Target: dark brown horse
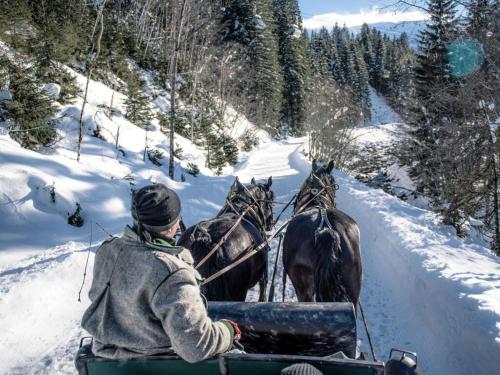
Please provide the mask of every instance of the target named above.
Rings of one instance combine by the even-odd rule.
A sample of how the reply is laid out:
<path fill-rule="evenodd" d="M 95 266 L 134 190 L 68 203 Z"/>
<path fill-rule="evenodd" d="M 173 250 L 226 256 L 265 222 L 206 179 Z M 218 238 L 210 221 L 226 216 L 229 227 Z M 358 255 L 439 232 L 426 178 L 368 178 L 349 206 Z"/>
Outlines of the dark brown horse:
<path fill-rule="evenodd" d="M 288 226 L 284 240 L 283 250 L 284 270 L 284 288 L 287 274 L 290 278 L 300 302 L 339 302 L 343 301 L 352 302 L 356 306 L 359 299 L 362 281 L 362 265 L 360 253 L 360 233 L 356 222 L 350 217 L 336 208 L 335 193 L 337 186 L 331 172 L 334 166 L 332 162 L 324 166 L 319 166 L 313 161 L 311 174 L 303 184 L 295 202 L 294 209 L 295 216 Z"/>
<path fill-rule="evenodd" d="M 237 260 L 252 246 L 257 246 L 265 240 L 265 232 L 271 230 L 273 225 L 273 218 L 272 205 L 274 198 L 271 188 L 272 178 L 270 177 L 267 183 L 256 183 L 253 178 L 249 185 L 244 186 L 237 178 L 230 189 L 224 206 L 215 218 L 201 222 L 187 229 L 179 239 L 178 244 L 190 249 L 196 264 L 200 262 L 233 227 L 235 228 L 221 246 L 198 270 L 203 277 L 208 277 Z M 265 249 L 215 280 L 202 287 L 203 293 L 209 301 L 244 301 L 248 290 L 259 282 L 260 290 L 259 301 L 265 301 L 266 297 L 268 249 Z M 246 211 L 244 217 L 239 224 L 235 226 L 240 215 Z"/>

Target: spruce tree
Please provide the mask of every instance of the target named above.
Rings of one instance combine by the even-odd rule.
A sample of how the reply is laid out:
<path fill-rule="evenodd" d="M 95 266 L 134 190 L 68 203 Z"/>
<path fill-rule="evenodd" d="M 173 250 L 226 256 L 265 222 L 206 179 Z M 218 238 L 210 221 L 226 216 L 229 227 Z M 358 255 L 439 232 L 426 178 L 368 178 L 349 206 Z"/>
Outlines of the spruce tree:
<path fill-rule="evenodd" d="M 40 83 L 36 78 L 32 68 L 25 67 L 21 64 L 10 64 L 9 79 L 9 89 L 12 95 L 12 100 L 7 105 L 8 116 L 14 121 L 14 125 L 11 130 L 10 135 L 24 147 L 31 149 L 35 149 L 41 146 L 50 146 L 55 140 L 56 134 L 53 117 L 56 112 L 51 100 L 41 88 Z"/>
<path fill-rule="evenodd" d="M 350 85 L 353 81 L 355 73 L 354 68 L 353 56 L 351 50 L 351 42 L 349 33 L 347 28 L 344 26 L 340 31 L 338 35 L 337 45 L 338 45 L 340 68 L 340 85 Z"/>
<path fill-rule="evenodd" d="M 281 68 L 279 64 L 278 45 L 275 35 L 275 24 L 273 10 L 270 3 L 266 0 L 255 0 L 255 7 L 256 13 L 253 19 L 253 27 L 250 34 L 252 38 L 250 45 L 251 68 L 253 72 L 252 81 L 250 85 L 250 92 L 253 97 L 253 108 L 255 112 L 256 118 L 260 124 L 265 125 L 272 131 L 277 131 L 279 128 L 279 107 L 282 95 L 282 79 Z"/>
<path fill-rule="evenodd" d="M 433 89 L 435 84 L 445 84 L 450 82 L 451 78 L 450 66 L 448 62 L 447 45 L 457 34 L 456 6 L 454 0 L 431 0 L 428 4 L 428 12 L 430 15 L 430 19 L 425 30 L 421 32 L 419 39 L 419 52 L 417 56 L 417 65 L 415 71 L 415 79 L 417 95 L 421 100 L 428 102 L 434 94 Z"/>
<path fill-rule="evenodd" d="M 369 88 L 369 77 L 368 70 L 364 61 L 362 53 L 357 45 L 353 43 L 351 46 L 351 54 L 353 55 L 354 71 L 353 80 L 352 85 L 354 90 L 356 102 L 360 105 L 363 110 L 365 118 L 369 119 L 371 115 L 371 104 Z"/>
<path fill-rule="evenodd" d="M 231 42 L 235 42 L 243 45 L 247 45 L 252 41 L 251 30 L 253 29 L 254 11 L 253 0 L 239 0 L 237 1 L 231 1 L 228 6 L 224 8 L 224 13 L 221 22 L 223 26 L 221 30 L 222 37 L 222 41 L 226 43 Z"/>
<path fill-rule="evenodd" d="M 0 0 L 0 37 L 2 41 L 7 43 L 13 49 L 15 54 L 23 52 L 29 52 L 28 48 L 32 13 L 27 0 Z"/>
<path fill-rule="evenodd" d="M 376 44 L 374 54 L 374 59 L 372 68 L 373 84 L 374 88 L 383 93 L 384 78 L 385 70 L 385 60 L 386 48 L 383 37 L 379 37 Z"/>
<path fill-rule="evenodd" d="M 137 73 L 131 73 L 128 83 L 127 90 L 127 99 L 125 100 L 126 112 L 126 118 L 134 124 L 143 128 L 147 128 L 153 116 L 149 105 L 150 99 L 148 95 L 144 91 L 144 86 L 145 82 L 141 79 Z"/>
<path fill-rule="evenodd" d="M 374 54 L 371 35 L 369 26 L 366 23 L 362 25 L 360 35 L 360 42 L 363 53 L 363 55 L 365 62 L 369 75 L 373 75 L 374 59 Z"/>
<path fill-rule="evenodd" d="M 222 145 L 222 149 L 224 153 L 226 161 L 231 165 L 235 165 L 238 161 L 238 155 L 239 153 L 237 143 L 234 139 L 229 136 L 225 135 L 222 135 L 221 139 Z"/>
<path fill-rule="evenodd" d="M 312 42 L 313 61 L 314 73 L 318 74 L 325 78 L 331 78 L 332 74 L 332 67 L 333 62 L 332 49 L 332 44 L 331 40 L 330 35 L 324 26 L 318 33 L 314 35 Z"/>
<path fill-rule="evenodd" d="M 299 133 L 303 130 L 304 126 L 306 107 L 306 88 L 308 77 L 308 64 L 306 58 L 306 40 L 304 35 L 298 35 L 302 30 L 302 20 L 297 0 L 277 0 L 275 3 L 275 18 L 277 22 L 277 31 L 279 47 L 279 59 L 283 72 L 283 96 L 281 108 L 281 122 L 288 131 L 292 133 Z"/>
<path fill-rule="evenodd" d="M 417 180 L 417 187 L 419 191 L 429 196 L 436 210 L 443 212 L 447 210 L 447 200 L 451 185 L 447 184 L 453 179 L 448 172 L 453 169 L 454 160 L 445 155 L 449 147 L 453 147 L 450 141 L 456 125 L 460 121 L 458 117 L 463 111 L 455 106 L 456 85 L 451 75 L 451 69 L 448 62 L 447 45 L 455 37 L 457 32 L 454 0 L 433 0 L 428 3 L 428 11 L 431 16 L 426 29 L 421 33 L 415 71 L 416 101 L 413 124 L 415 128 L 414 135 L 415 141 L 409 144 L 411 157 L 411 173 Z M 460 219 L 458 212 L 452 207 L 445 216 L 457 225 Z"/>
<path fill-rule="evenodd" d="M 478 37 L 482 33 L 488 33 L 488 28 L 491 24 L 491 18 L 494 13 L 493 2 L 490 0 L 470 0 L 468 5 L 467 28 L 468 32 L 472 35 Z"/>

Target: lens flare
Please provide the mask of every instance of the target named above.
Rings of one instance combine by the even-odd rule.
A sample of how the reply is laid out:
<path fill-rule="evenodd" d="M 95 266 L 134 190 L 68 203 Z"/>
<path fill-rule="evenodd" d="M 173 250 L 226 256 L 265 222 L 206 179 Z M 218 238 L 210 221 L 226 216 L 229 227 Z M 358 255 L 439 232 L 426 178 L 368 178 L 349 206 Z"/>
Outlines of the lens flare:
<path fill-rule="evenodd" d="M 457 39 L 448 46 L 447 51 L 448 59 L 451 70 L 451 75 L 455 78 L 463 78 L 475 72 L 480 68 L 484 61 L 484 52 L 480 43 L 476 39 L 462 37 Z"/>

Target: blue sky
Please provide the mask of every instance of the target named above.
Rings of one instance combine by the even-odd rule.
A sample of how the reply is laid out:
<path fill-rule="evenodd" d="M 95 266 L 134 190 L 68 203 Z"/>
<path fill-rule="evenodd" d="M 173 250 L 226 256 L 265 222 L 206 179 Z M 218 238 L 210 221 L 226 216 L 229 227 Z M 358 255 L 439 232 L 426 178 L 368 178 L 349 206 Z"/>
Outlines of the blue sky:
<path fill-rule="evenodd" d="M 395 0 L 299 0 L 305 28 L 318 28 L 322 26 L 331 27 L 337 22 L 341 25 L 356 26 L 365 23 L 413 21 L 419 21 L 426 18 L 426 14 L 417 8 L 404 7 L 404 8 L 386 7 L 395 3 Z"/>

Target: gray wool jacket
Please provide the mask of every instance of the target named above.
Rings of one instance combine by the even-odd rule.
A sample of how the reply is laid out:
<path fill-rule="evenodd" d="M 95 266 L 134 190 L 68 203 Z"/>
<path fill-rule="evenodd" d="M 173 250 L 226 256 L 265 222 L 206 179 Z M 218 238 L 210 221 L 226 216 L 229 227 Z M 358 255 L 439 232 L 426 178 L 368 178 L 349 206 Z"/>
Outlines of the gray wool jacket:
<path fill-rule="evenodd" d="M 135 232 L 127 226 L 122 237 L 110 239 L 102 244 L 96 252 L 92 285 L 89 294 L 91 302 L 82 319 L 82 326 L 94 337 L 92 349 L 95 355 L 113 359 L 126 359 L 162 353 L 175 352 L 185 360 L 192 363 L 197 362 L 226 351 L 232 346 L 232 334 L 227 325 L 221 322 L 214 322 L 209 318 L 199 290 L 200 275 L 192 266 L 193 261 L 190 252 L 182 247 L 162 246 L 140 242 Z"/>

